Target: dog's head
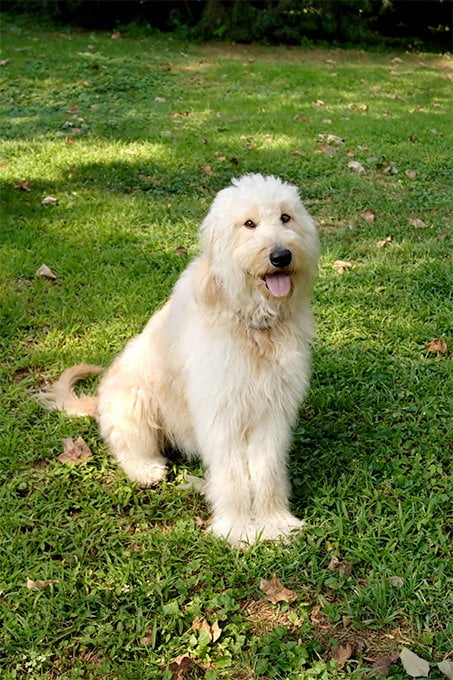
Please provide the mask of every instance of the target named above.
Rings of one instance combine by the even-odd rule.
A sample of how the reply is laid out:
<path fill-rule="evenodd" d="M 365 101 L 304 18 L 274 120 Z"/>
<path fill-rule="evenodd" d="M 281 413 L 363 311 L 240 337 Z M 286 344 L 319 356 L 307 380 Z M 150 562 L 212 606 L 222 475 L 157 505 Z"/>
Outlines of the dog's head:
<path fill-rule="evenodd" d="M 270 304 L 280 304 L 298 293 L 305 296 L 310 294 L 317 267 L 319 252 L 318 238 L 314 222 L 304 207 L 295 186 L 286 183 L 275 177 L 251 174 L 232 180 L 232 185 L 218 193 L 201 227 L 202 248 L 209 261 L 209 271 L 220 284 L 227 297 L 236 300 L 259 296 Z"/>

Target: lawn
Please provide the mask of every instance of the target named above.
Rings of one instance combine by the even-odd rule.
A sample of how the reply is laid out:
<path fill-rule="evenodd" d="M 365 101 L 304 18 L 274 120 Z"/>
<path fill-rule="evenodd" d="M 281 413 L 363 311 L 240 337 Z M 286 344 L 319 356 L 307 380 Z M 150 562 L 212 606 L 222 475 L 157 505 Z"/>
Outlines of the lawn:
<path fill-rule="evenodd" d="M 3 138 L 0 160 L 1 184 L 1 476 L 0 605 L 4 620 L 0 638 L 3 678 L 192 678 L 341 678 L 359 678 L 380 658 L 406 647 L 436 665 L 450 652 L 449 549 L 449 416 L 452 406 L 451 269 L 448 214 L 451 208 L 450 59 L 444 55 L 196 44 L 161 35 L 89 33 L 4 18 L 1 59 Z M 310 394 L 301 409 L 291 452 L 292 509 L 309 523 L 307 530 L 288 545 L 260 544 L 245 552 L 233 550 L 205 530 L 210 511 L 199 494 L 184 482 L 185 475 L 201 476 L 202 470 L 174 452 L 168 481 L 151 490 L 138 490 L 113 464 L 92 421 L 44 412 L 33 398 L 39 388 L 69 366 L 82 360 L 106 365 L 164 301 L 189 258 L 197 252 L 197 227 L 215 193 L 233 177 L 250 171 L 274 174 L 297 184 L 319 227 L 323 251 L 314 299 L 318 329 Z M 93 455 L 80 466 L 61 462 L 62 438 L 83 437 Z M 273 605 L 260 589 L 260 581 L 276 575 L 296 597 Z M 399 662 L 390 666 L 389 678 L 409 678 Z M 58 278 L 53 280 L 34 274 L 45 263 Z M 446 677 L 433 665 L 429 678 Z"/>

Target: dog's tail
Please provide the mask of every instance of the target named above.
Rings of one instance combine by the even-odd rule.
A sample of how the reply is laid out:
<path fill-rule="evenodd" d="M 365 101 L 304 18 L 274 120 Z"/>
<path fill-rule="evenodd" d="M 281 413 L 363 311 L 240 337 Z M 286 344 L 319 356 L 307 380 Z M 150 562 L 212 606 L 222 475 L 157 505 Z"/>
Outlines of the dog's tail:
<path fill-rule="evenodd" d="M 37 396 L 38 401 L 48 410 L 61 410 L 71 415 L 97 417 L 97 398 L 94 396 L 77 396 L 74 391 L 75 384 L 79 381 L 98 374 L 104 369 L 98 366 L 85 364 L 79 364 L 64 371 L 58 380 L 46 389 L 40 392 Z"/>

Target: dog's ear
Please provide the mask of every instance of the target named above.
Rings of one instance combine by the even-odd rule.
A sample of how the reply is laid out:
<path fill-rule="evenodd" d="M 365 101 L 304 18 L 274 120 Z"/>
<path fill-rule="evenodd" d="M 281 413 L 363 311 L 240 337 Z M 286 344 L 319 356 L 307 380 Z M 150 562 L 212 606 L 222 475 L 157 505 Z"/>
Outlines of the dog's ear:
<path fill-rule="evenodd" d="M 212 306 L 218 303 L 221 297 L 221 287 L 214 273 L 213 260 L 213 254 L 215 235 L 211 209 L 210 213 L 206 217 L 201 226 L 200 231 L 201 253 L 197 263 L 197 268 L 193 283 L 193 292 L 195 300 L 201 304 Z"/>

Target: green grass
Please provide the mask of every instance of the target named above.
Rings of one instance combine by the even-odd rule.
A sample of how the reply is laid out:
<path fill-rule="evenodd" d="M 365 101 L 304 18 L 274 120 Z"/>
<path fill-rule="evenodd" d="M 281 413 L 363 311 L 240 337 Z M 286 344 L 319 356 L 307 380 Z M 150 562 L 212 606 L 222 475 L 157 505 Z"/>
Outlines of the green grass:
<path fill-rule="evenodd" d="M 448 511 L 452 493 L 447 477 L 452 385 L 451 354 L 429 353 L 425 345 L 436 336 L 452 347 L 448 216 L 450 205 L 448 59 L 440 55 L 377 54 L 331 49 L 310 50 L 186 44 L 165 36 L 111 38 L 105 34 L 33 26 L 11 18 L 4 21 L 2 52 L 3 143 L 1 153 L 1 478 L 1 649 L 4 678 L 170 678 L 173 659 L 186 653 L 207 665 L 206 678 L 356 678 L 381 653 L 406 646 L 435 663 L 449 651 Z M 259 545 L 242 554 L 201 530 L 194 518 L 210 515 L 201 497 L 178 488 L 184 470 L 201 473 L 175 454 L 168 481 L 153 490 L 139 490 L 126 481 L 109 457 L 93 422 L 42 411 L 33 398 L 42 383 L 80 360 L 106 364 L 164 301 L 196 247 L 196 229 L 214 195 L 232 176 L 252 171 L 275 174 L 298 184 L 308 207 L 319 222 L 323 251 L 314 301 L 318 327 L 311 392 L 301 410 L 292 450 L 293 509 L 307 520 L 309 529 L 289 545 Z M 62 437 L 83 436 L 95 455 L 87 464 L 73 468 L 58 462 Z M 275 574 L 299 595 L 292 604 L 266 605 L 258 582 Z M 215 644 L 191 627 L 197 616 L 218 623 L 223 632 Z M 333 644 L 350 641 L 354 652 L 342 671 L 330 659 Z M 333 157 L 318 151 L 327 133 L 346 140 Z M 333 555 L 353 563 L 351 575 L 327 569 Z M 54 283 L 34 276 L 44 262 L 59 276 Z M 53 581 L 42 591 L 27 590 L 26 579 Z M 332 265 L 339 258 L 355 265 L 340 275 Z M 359 175 L 347 167 L 350 159 L 361 162 L 367 171 Z M 59 199 L 56 207 L 39 204 L 49 194 Z M 408 677 L 397 664 L 388 677 Z M 28 192 L 13 186 L 24 179 L 32 183 Z M 375 243 L 389 235 L 393 240 L 380 250 Z M 360 217 L 366 210 L 376 215 L 373 224 Z M 392 575 L 402 578 L 401 588 L 388 582 Z M 423 219 L 425 229 L 410 225 L 412 219 Z"/>

